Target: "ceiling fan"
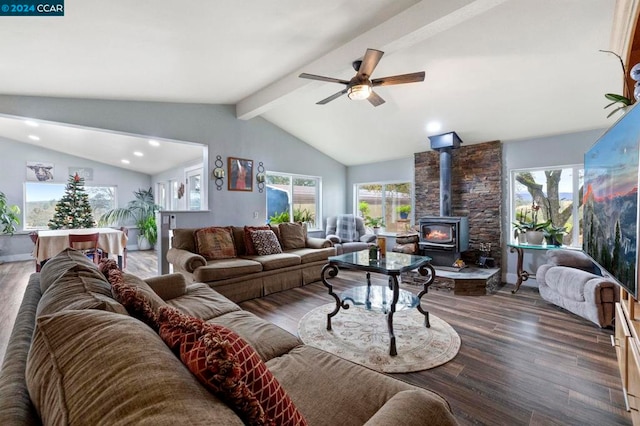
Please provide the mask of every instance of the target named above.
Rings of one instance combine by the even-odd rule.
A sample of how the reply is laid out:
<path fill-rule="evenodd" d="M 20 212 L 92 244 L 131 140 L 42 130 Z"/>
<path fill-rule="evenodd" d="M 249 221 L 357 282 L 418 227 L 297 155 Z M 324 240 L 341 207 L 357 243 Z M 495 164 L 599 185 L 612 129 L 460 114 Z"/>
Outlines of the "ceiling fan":
<path fill-rule="evenodd" d="M 363 59 L 354 61 L 352 65 L 357 72 L 355 76 L 349 81 L 335 78 L 327 77 L 305 73 L 300 74 L 299 77 L 309 79 L 337 83 L 346 85 L 346 88 L 318 102 L 317 105 L 323 105 L 338 98 L 346 93 L 350 99 L 357 100 L 368 99 L 371 104 L 376 107 L 386 102 L 380 96 L 373 91 L 373 87 L 419 82 L 424 81 L 425 77 L 425 71 L 413 73 L 372 79 L 370 79 L 371 75 L 384 53 L 378 50 L 368 48 Z"/>

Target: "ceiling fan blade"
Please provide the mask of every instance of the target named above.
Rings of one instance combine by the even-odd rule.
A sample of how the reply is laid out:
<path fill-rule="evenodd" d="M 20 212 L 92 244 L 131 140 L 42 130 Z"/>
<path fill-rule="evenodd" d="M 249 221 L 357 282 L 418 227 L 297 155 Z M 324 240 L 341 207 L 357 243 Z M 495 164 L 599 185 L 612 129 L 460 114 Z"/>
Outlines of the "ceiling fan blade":
<path fill-rule="evenodd" d="M 334 94 L 316 103 L 316 104 L 321 105 L 323 105 L 333 100 L 334 100 L 343 95 L 346 93 L 348 89 L 345 88 L 345 89 Z"/>
<path fill-rule="evenodd" d="M 301 73 L 298 78 L 302 78 L 315 80 L 327 82 L 332 82 L 336 83 L 345 84 L 345 85 L 349 84 L 349 81 L 344 80 L 340 79 L 322 76 L 305 73 Z"/>
<path fill-rule="evenodd" d="M 372 86 L 376 87 L 379 86 L 384 86 L 401 84 L 417 82 L 422 82 L 425 78 L 425 71 L 401 75 L 392 76 L 379 78 L 371 80 Z"/>
<path fill-rule="evenodd" d="M 366 76 L 368 80 L 379 62 L 384 53 L 384 52 L 374 49 L 367 49 L 364 57 L 358 71 L 357 76 L 360 77 Z"/>
<path fill-rule="evenodd" d="M 379 96 L 379 95 L 372 91 L 369 97 L 367 98 L 370 103 L 375 107 L 376 107 L 385 103 L 385 100 Z"/>

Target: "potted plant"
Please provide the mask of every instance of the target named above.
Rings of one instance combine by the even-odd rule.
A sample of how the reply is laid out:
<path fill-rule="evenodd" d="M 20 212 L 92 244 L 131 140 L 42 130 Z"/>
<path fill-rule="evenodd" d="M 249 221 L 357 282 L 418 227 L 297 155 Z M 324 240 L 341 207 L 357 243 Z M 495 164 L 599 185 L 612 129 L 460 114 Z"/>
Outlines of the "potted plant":
<path fill-rule="evenodd" d="M 2 192 L 0 192 L 0 226 L 2 227 L 1 232 L 3 234 L 12 236 L 16 231 L 17 227 L 20 223 L 20 208 L 16 205 L 9 205 L 7 201 L 6 195 Z"/>
<path fill-rule="evenodd" d="M 411 206 L 409 205 L 401 205 L 396 208 L 396 209 L 399 214 L 401 219 L 407 219 L 411 210 Z"/>
<path fill-rule="evenodd" d="M 555 226 L 550 222 L 543 230 L 546 241 L 548 245 L 561 246 L 563 242 L 563 237 L 566 233 L 566 227 Z"/>
<path fill-rule="evenodd" d="M 126 221 L 133 221 L 138 229 L 138 250 L 147 250 L 153 247 L 157 241 L 157 230 L 155 214 L 160 210 L 160 206 L 155 203 L 151 186 L 148 190 L 140 189 L 134 192 L 134 200 L 129 201 L 126 207 L 109 210 L 100 217 L 99 223 L 103 225 L 113 224 L 122 225 L 126 225 Z"/>
<path fill-rule="evenodd" d="M 611 117 L 614 114 L 619 111 L 624 111 L 630 106 L 634 103 L 634 98 L 632 97 L 632 93 L 627 83 L 626 77 L 627 73 L 626 68 L 624 62 L 620 56 L 614 52 L 606 50 L 599 50 L 602 52 L 610 53 L 616 56 L 620 63 L 622 69 L 623 77 L 624 90 L 624 95 L 609 93 L 605 94 L 604 97 L 612 102 L 608 104 L 603 108 L 605 109 L 615 105 L 618 105 L 613 111 L 608 114 L 607 118 Z"/>
<path fill-rule="evenodd" d="M 549 221 L 538 223 L 538 213 L 541 207 L 534 202 L 533 202 L 531 207 L 532 215 L 532 222 L 524 222 L 522 226 L 526 231 L 526 239 L 528 244 L 535 245 L 542 245 L 544 238 L 544 230 L 552 221 Z"/>
<path fill-rule="evenodd" d="M 381 217 L 373 217 L 367 216 L 364 221 L 366 226 L 372 227 L 374 235 L 378 235 L 380 227 L 384 227 L 385 225 L 384 219 Z"/>

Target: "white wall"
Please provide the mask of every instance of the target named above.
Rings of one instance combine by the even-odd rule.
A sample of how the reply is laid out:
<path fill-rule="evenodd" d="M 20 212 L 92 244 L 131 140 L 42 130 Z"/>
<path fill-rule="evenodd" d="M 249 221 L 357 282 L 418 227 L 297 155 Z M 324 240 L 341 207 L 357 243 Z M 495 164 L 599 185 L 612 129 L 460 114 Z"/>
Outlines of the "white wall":
<path fill-rule="evenodd" d="M 267 170 L 321 176 L 323 180 L 323 216 L 341 213 L 345 210 L 345 195 L 346 167 L 260 117 L 245 121 L 236 119 L 234 105 L 215 105 L 50 98 L 15 96 L 0 96 L 0 113 L 72 124 L 148 136 L 202 143 L 209 146 L 209 171 L 213 170 L 213 163 L 217 155 L 221 155 L 225 164 L 228 156 L 252 159 L 255 167 L 261 160 Z M 255 189 L 251 192 L 226 191 L 226 178 L 223 191 L 217 191 L 209 175 L 209 204 L 211 224 L 226 225 L 239 225 L 265 222 L 266 212 L 266 192 L 260 193 Z M 253 219 L 253 212 L 258 212 L 259 219 Z M 189 224 L 177 224 L 184 227 Z"/>
<path fill-rule="evenodd" d="M 584 164 L 584 155 L 604 132 L 605 128 L 582 132 L 516 141 L 504 141 L 503 150 L 503 218 L 503 234 L 507 239 L 512 235 L 513 229 L 509 219 L 510 211 L 509 187 L 510 171 L 514 169 L 546 167 L 580 164 Z M 516 269 L 517 254 L 508 252 L 506 245 L 507 241 L 503 241 L 503 252 L 502 267 L 503 281 L 514 284 L 517 280 Z M 523 265 L 525 270 L 534 273 L 540 265 L 544 263 L 544 251 L 531 251 L 525 251 Z M 535 279 L 531 278 L 522 284 L 536 286 Z"/>
<path fill-rule="evenodd" d="M 151 183 L 151 176 L 104 164 L 40 147 L 3 138 L 0 139 L 0 191 L 4 192 L 10 204 L 16 204 L 24 212 L 24 183 L 26 179 L 26 161 L 33 161 L 54 163 L 54 178 L 50 183 L 67 183 L 69 175 L 69 167 L 84 167 L 93 168 L 93 180 L 84 182 L 88 185 L 95 185 L 116 186 L 118 207 L 123 207 L 132 197 L 132 192 L 140 188 L 148 188 Z M 27 260 L 34 246 L 27 233 L 20 230 L 13 238 L 5 236 L 0 237 L 0 260 Z"/>

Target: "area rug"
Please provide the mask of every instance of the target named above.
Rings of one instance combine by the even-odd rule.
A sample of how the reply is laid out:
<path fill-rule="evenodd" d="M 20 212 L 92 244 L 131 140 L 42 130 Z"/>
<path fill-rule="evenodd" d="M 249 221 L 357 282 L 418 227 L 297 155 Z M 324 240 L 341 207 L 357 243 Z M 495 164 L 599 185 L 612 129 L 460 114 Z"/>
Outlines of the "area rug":
<path fill-rule="evenodd" d="M 342 309 L 332 319 L 332 331 L 326 330 L 326 315 L 335 308 L 335 304 L 331 303 L 313 309 L 300 320 L 298 327 L 298 334 L 304 343 L 324 350 L 351 361 L 381 372 L 392 373 L 403 373 L 428 369 L 441 365 L 454 358 L 458 351 L 461 343 L 459 335 L 449 324 L 430 313 L 430 328 L 424 327 L 424 316 L 415 309 L 404 310 L 394 313 L 394 331 L 398 356 L 389 356 L 389 339 L 386 315 L 358 308 Z"/>

